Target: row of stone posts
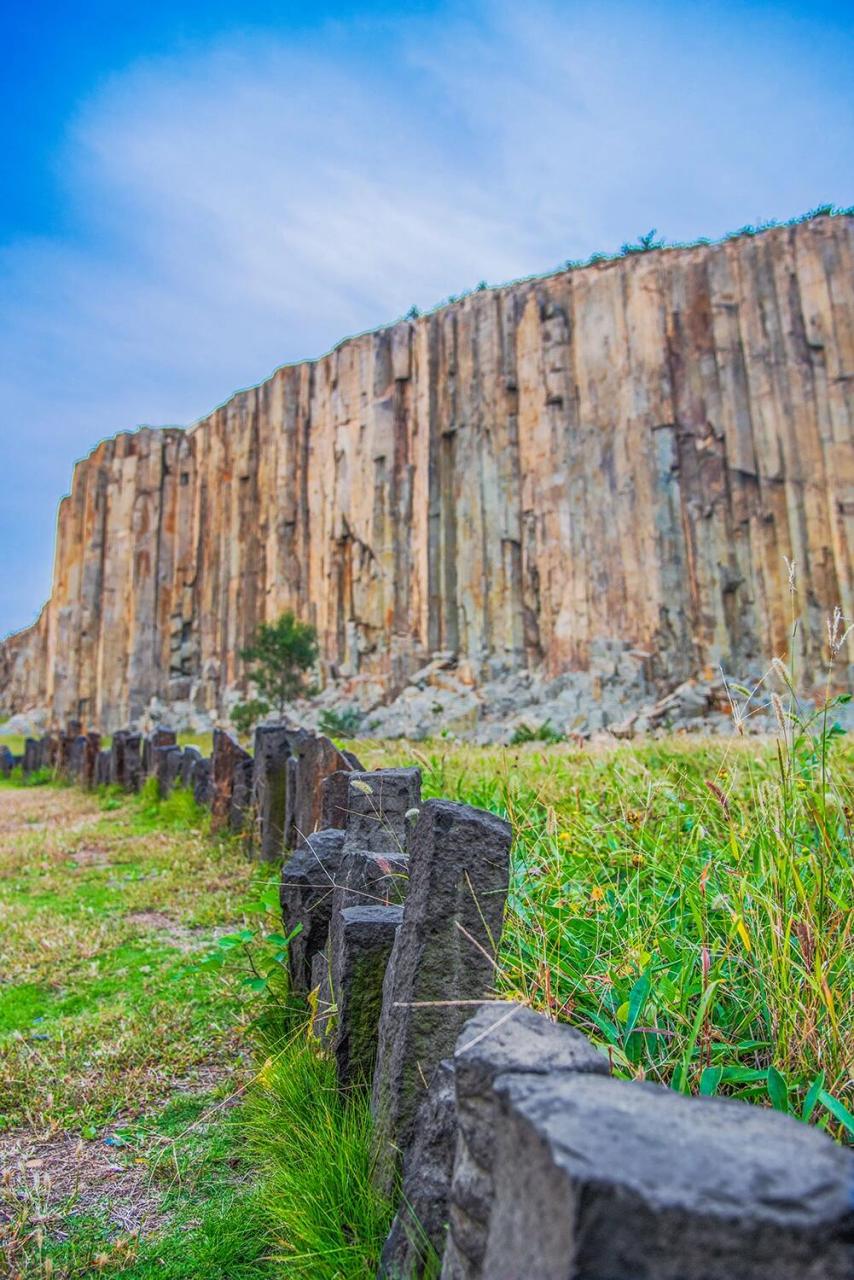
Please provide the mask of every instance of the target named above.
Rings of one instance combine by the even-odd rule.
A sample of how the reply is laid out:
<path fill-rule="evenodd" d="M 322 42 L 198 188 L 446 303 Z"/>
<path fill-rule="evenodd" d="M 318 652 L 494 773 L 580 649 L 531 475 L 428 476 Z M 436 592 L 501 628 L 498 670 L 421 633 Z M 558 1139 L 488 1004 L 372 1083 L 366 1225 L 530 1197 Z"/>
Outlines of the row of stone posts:
<path fill-rule="evenodd" d="M 55 767 L 89 785 L 106 780 L 133 790 L 153 774 L 163 795 L 180 783 L 211 809 L 216 828 L 244 832 L 257 857 L 282 865 L 281 904 L 292 988 L 313 999 L 312 1033 L 334 1058 L 341 1090 L 369 1090 L 373 1109 L 376 1184 L 399 1204 L 377 1274 L 392 1280 L 643 1280 L 850 1280 L 854 1273 L 854 1155 L 821 1132 L 785 1115 L 733 1100 L 688 1097 L 657 1085 L 611 1078 L 608 1059 L 577 1030 L 495 995 L 497 959 L 510 875 L 511 829 L 495 814 L 440 799 L 422 800 L 418 768 L 362 770 L 357 759 L 320 736 L 275 724 L 258 728 L 252 755 L 225 733 L 215 733 L 212 760 L 178 746 L 171 732 L 115 734 L 109 751 L 100 751 L 96 735 L 73 732 L 24 752 L 30 767 Z"/>

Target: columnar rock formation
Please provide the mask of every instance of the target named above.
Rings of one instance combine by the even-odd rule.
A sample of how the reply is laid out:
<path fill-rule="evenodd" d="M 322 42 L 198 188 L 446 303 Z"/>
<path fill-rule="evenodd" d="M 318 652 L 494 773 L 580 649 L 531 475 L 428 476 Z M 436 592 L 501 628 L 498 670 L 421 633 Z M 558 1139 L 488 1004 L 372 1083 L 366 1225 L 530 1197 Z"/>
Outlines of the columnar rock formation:
<path fill-rule="evenodd" d="M 0 700 L 7 711 L 40 705 L 111 728 L 138 717 L 153 696 L 215 711 L 243 676 L 238 652 L 257 624 L 289 607 L 318 627 L 326 676 L 357 677 L 375 698 L 392 695 L 434 651 L 452 651 L 472 681 L 522 666 L 553 673 L 589 665 L 604 644 L 648 652 L 652 677 L 673 683 L 724 659 L 738 668 L 787 648 L 790 604 L 785 557 L 795 561 L 809 615 L 801 640 L 807 670 L 818 670 L 824 611 L 837 604 L 852 615 L 851 527 L 854 516 L 854 219 L 839 215 L 709 246 L 645 253 L 471 295 L 430 315 L 347 340 L 323 358 L 282 368 L 260 386 L 240 393 L 188 430 L 146 428 L 105 441 L 76 466 L 71 493 L 60 505 L 53 592 L 40 620 L 0 649 Z"/>

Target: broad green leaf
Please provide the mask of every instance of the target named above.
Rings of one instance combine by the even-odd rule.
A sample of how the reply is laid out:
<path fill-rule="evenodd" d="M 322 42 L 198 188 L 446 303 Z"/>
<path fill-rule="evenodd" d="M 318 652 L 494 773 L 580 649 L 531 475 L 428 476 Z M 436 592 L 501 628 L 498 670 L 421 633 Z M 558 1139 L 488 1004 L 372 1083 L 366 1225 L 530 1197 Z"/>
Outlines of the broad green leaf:
<path fill-rule="evenodd" d="M 626 1020 L 625 1035 L 626 1041 L 630 1037 L 636 1025 L 643 1008 L 649 995 L 651 984 L 651 976 L 648 969 L 633 985 L 628 1002 L 628 1015 Z"/>
<path fill-rule="evenodd" d="M 820 1093 L 824 1089 L 825 1081 L 825 1074 L 823 1070 L 813 1081 L 810 1086 L 803 1103 L 802 1112 L 802 1118 L 805 1122 L 809 1122 L 819 1098 Z"/>
<path fill-rule="evenodd" d="M 704 1069 L 702 1073 L 699 1087 L 699 1091 L 702 1096 L 711 1096 L 716 1093 L 721 1081 L 723 1074 L 723 1068 L 719 1066 L 709 1066 Z"/>
<path fill-rule="evenodd" d="M 819 1091 L 818 1098 L 822 1104 L 834 1117 L 840 1123 L 854 1136 L 854 1117 L 841 1102 L 828 1092 L 823 1089 Z"/>
<path fill-rule="evenodd" d="M 773 1065 L 768 1068 L 767 1077 L 767 1090 L 773 1106 L 776 1110 L 787 1113 L 789 1109 L 788 1086 L 785 1079 Z"/>

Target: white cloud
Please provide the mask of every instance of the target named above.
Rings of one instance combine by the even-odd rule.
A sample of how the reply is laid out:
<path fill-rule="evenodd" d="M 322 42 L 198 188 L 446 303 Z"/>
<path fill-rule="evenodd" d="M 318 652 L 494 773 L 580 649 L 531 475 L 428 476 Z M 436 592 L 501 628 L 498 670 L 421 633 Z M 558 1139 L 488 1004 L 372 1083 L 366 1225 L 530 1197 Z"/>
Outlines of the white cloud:
<path fill-rule="evenodd" d="M 45 589 L 51 508 L 69 478 L 71 461 L 102 436 L 143 421 L 190 421 L 281 362 L 318 354 L 343 336 L 486 280 L 499 281 L 617 245 L 654 225 L 671 237 L 717 234 L 751 219 L 794 214 L 821 200 L 854 198 L 843 186 L 853 129 L 840 48 L 827 37 L 808 39 L 772 12 L 710 6 L 681 17 L 678 7 L 518 3 L 401 20 L 397 26 L 319 33 L 317 37 L 224 38 L 216 45 L 127 68 L 98 88 L 70 125 L 60 166 L 67 192 L 69 232 L 59 240 L 13 242 L 0 255 L 3 441 L 22 498 L 8 507 L 0 537 L 39 572 L 0 586 L 0 628 L 24 623 Z"/>

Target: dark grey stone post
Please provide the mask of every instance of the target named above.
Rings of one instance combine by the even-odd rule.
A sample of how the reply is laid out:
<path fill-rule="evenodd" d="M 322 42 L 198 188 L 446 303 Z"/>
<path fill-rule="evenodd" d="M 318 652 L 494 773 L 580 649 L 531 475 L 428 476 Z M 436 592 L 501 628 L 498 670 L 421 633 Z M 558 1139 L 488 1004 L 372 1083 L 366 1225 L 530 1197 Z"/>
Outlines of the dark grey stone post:
<path fill-rule="evenodd" d="M 195 766 L 202 758 L 201 752 L 194 745 L 188 745 L 183 750 L 180 773 L 180 783 L 183 788 L 187 790 L 192 790 L 192 780 L 193 770 Z"/>
<path fill-rule="evenodd" d="M 154 748 L 152 753 L 153 763 L 153 772 L 157 779 L 159 795 L 161 799 L 166 799 L 171 792 L 180 773 L 182 757 L 182 751 L 180 747 L 174 745 Z"/>
<path fill-rule="evenodd" d="M 334 1011 L 334 1024 L 331 1037 L 331 1046 L 337 1061 L 339 1085 L 344 1088 L 360 1084 L 370 1084 L 376 1059 L 377 1035 L 381 1012 L 383 981 L 396 932 L 402 921 L 403 908 L 399 906 L 352 906 L 341 911 L 330 936 L 330 954 L 331 1000 Z"/>
<path fill-rule="evenodd" d="M 580 1032 L 513 1002 L 499 1002 L 485 1006 L 462 1028 L 454 1052 L 456 1107 L 458 1129 L 449 1198 L 449 1233 L 444 1254 L 442 1280 L 472 1280 L 481 1277 L 493 1198 L 493 1168 L 498 1112 L 495 1084 L 497 1077 L 517 1073 L 548 1074 L 551 1080 L 565 1072 L 609 1075 L 609 1062 Z"/>
<path fill-rule="evenodd" d="M 285 826 L 287 810 L 287 763 L 292 753 L 292 731 L 281 725 L 267 724 L 256 727 L 254 743 L 253 795 L 255 814 L 255 843 L 262 861 L 281 863 L 285 848 Z"/>
<path fill-rule="evenodd" d="M 212 769 L 211 759 L 207 758 L 200 758 L 193 763 L 191 775 L 191 784 L 195 801 L 199 806 L 211 808 L 213 796 Z"/>
<path fill-rule="evenodd" d="M 411 840 L 410 877 L 403 918 L 386 974 L 373 1095 L 378 1183 L 391 1190 L 399 1161 L 411 1143 L 414 1118 L 438 1063 L 451 1053 L 460 1030 L 472 1013 L 472 1001 L 482 1000 L 494 985 L 493 959 L 499 943 L 509 876 L 509 853 L 512 835 L 509 824 L 490 813 L 447 801 L 430 800 L 423 806 Z"/>
<path fill-rule="evenodd" d="M 22 772 L 26 775 L 36 771 L 39 767 L 38 758 L 39 741 L 33 738 L 25 737 L 22 767 Z"/>
<path fill-rule="evenodd" d="M 333 892 L 343 856 L 344 832 L 336 829 L 314 832 L 290 858 L 283 869 L 280 897 L 285 934 L 290 934 L 296 927 L 300 930 L 289 944 L 289 968 L 294 989 L 303 992 L 308 991 L 312 982 L 312 961 L 325 947 L 332 915 Z"/>
<path fill-rule="evenodd" d="M 448 1193 L 451 1179 L 457 1129 L 453 1063 L 446 1059 L 438 1065 L 425 1098 L 417 1114 L 413 1141 L 404 1165 L 401 1204 L 383 1249 L 378 1275 L 382 1280 L 419 1279 L 426 1274 L 436 1276 L 441 1262 L 447 1228 Z"/>
<path fill-rule="evenodd" d="M 569 1275 L 598 1280 L 849 1280 L 854 1271 L 854 1153 L 837 1145 L 823 1133 L 781 1113 L 733 1100 L 691 1098 L 657 1085 L 566 1074 L 500 1076 L 496 1082 L 494 1195 L 482 1275 L 489 1280 L 565 1280 Z"/>
<path fill-rule="evenodd" d="M 142 765 L 142 735 L 137 733 L 126 733 L 123 749 L 123 767 L 121 784 L 129 792 L 137 792 L 141 789 L 143 772 Z"/>

